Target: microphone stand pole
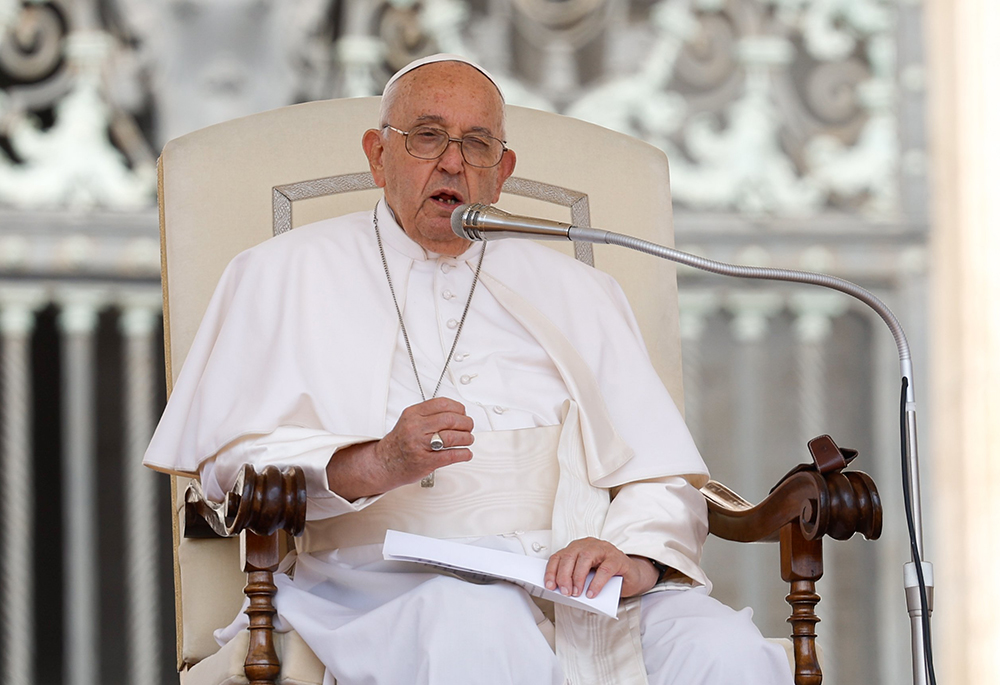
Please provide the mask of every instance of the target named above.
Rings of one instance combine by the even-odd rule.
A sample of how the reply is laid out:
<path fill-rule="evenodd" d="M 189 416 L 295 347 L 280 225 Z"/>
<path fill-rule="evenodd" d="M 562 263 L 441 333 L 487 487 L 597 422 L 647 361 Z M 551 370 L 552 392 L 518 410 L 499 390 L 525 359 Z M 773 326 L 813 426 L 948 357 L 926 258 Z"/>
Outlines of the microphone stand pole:
<path fill-rule="evenodd" d="M 858 299 L 878 313 L 892 333 L 897 345 L 901 375 L 903 380 L 905 416 L 902 432 L 904 448 L 904 496 L 910 505 L 907 510 L 911 533 L 911 561 L 904 565 L 904 584 L 907 610 L 910 617 L 913 685 L 929 685 L 933 682 L 929 643 L 930 629 L 930 615 L 933 609 L 933 568 L 931 563 L 923 561 L 923 540 L 916 421 L 916 405 L 914 397 L 912 359 L 904 331 L 893 313 L 882 301 L 869 291 L 849 281 L 828 275 L 794 270 L 740 266 L 710 260 L 637 238 L 599 229 L 571 226 L 561 235 L 573 241 L 616 245 L 713 273 L 733 277 L 806 283 L 837 290 Z"/>

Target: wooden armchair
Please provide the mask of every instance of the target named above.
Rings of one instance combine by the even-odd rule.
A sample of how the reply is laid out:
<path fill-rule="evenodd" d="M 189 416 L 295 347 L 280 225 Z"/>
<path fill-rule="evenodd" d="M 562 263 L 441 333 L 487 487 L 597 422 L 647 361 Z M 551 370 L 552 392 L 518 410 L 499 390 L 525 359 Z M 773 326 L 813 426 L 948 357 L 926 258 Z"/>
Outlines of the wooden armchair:
<path fill-rule="evenodd" d="M 168 388 L 172 386 L 221 271 L 235 254 L 273 235 L 322 218 L 373 207 L 378 196 L 360 148 L 361 132 L 377 122 L 378 98 L 300 104 L 211 127 L 169 142 L 161 155 L 159 189 Z M 322 683 L 323 668 L 295 633 L 273 634 L 273 579 L 284 544 L 281 530 L 296 536 L 305 526 L 305 491 L 301 472 L 270 469 L 257 473 L 247 467 L 225 503 L 215 506 L 204 500 L 194 474 L 174 474 L 178 660 L 182 680 L 191 683 L 234 683 L 253 682 Z M 612 228 L 664 244 L 673 244 L 667 160 L 661 151 L 634 139 L 560 115 L 509 107 L 508 144 L 519 153 L 516 176 L 508 180 L 499 206 L 513 212 Z M 864 473 L 843 470 L 854 455 L 824 436 L 809 443 L 814 462 L 792 470 L 763 502 L 754 507 L 718 482 L 705 485 L 711 532 L 730 541 L 779 541 L 782 578 L 791 584 L 792 637 L 797 684 L 822 682 L 815 644 L 815 584 L 822 574 L 822 536 L 844 539 L 858 532 L 873 540 L 881 530 L 881 509 L 875 485 Z M 678 406 L 683 406 L 676 280 L 672 264 L 605 246 L 564 246 L 580 259 L 615 275 L 629 298 L 657 370 Z M 251 624 L 246 640 L 234 640 L 220 650 L 210 635 L 239 612 L 244 584 Z"/>
<path fill-rule="evenodd" d="M 768 496 L 755 507 L 722 484 L 711 480 L 702 489 L 709 506 L 710 533 L 736 542 L 779 542 L 782 579 L 791 585 L 787 599 L 792 608 L 791 617 L 795 684 L 819 685 L 823 679 L 816 648 L 816 583 L 823 574 L 823 536 L 846 540 L 858 532 L 872 541 L 880 536 L 883 513 L 875 484 L 865 472 L 844 470 L 857 452 L 838 448 L 830 436 L 824 435 L 810 441 L 808 446 L 814 462 L 798 466 L 781 479 Z M 247 464 L 225 503 L 218 505 L 206 501 L 196 480 L 186 490 L 184 511 L 186 535 L 193 538 L 241 536 L 247 584 L 244 591 L 250 602 L 246 611 L 250 621 L 244 670 L 249 684 L 277 683 L 281 669 L 273 635 L 273 572 L 278 568 L 281 530 L 295 537 L 305 528 L 306 492 L 302 470 L 268 467 L 259 473 Z"/>

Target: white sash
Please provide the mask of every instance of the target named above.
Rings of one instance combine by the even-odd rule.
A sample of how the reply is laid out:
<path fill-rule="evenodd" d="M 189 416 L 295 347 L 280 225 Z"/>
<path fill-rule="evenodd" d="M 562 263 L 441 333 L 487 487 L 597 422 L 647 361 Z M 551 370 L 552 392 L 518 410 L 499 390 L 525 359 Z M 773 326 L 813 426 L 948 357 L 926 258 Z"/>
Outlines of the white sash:
<path fill-rule="evenodd" d="M 505 308 L 530 332 L 549 353 L 572 395 L 563 408 L 563 429 L 558 452 L 560 473 L 552 517 L 552 549 L 560 550 L 574 540 L 585 537 L 601 537 L 610 504 L 609 491 L 591 484 L 626 464 L 635 454 L 615 429 L 593 375 L 579 354 L 557 328 L 526 300 L 487 274 L 481 274 L 482 282 Z M 556 651 L 569 683 L 573 685 L 648 685 L 639 632 L 640 601 L 638 597 L 621 602 L 616 620 L 560 605 L 555 606 Z"/>
<path fill-rule="evenodd" d="M 311 552 L 381 543 L 389 529 L 440 538 L 470 538 L 524 531 L 550 530 L 559 470 L 556 454 L 561 432 L 559 425 L 545 427 L 476 433 L 472 461 L 453 464 L 436 471 L 434 488 L 425 488 L 415 483 L 392 490 L 362 510 L 330 518 L 310 521 L 302 537 L 297 540 L 298 552 Z"/>
<path fill-rule="evenodd" d="M 573 685 L 648 685 L 639 632 L 639 597 L 625 600 L 619 605 L 618 620 L 562 605 L 555 605 L 556 652 L 569 683 Z M 561 549 L 574 540 L 585 537 L 600 537 L 610 504 L 609 491 L 591 486 L 587 475 L 578 405 L 568 400 L 564 409 L 563 433 L 558 451 L 560 474 L 552 520 L 552 546 L 555 551 Z"/>

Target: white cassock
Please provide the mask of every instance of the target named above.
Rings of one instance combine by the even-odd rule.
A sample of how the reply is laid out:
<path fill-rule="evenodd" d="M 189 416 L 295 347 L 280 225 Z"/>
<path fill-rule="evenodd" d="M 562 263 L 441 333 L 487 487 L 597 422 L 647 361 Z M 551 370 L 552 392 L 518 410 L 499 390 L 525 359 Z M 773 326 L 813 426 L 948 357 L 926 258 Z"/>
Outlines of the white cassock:
<path fill-rule="evenodd" d="M 296 229 L 238 255 L 222 277 L 144 460 L 155 469 L 201 475 L 207 494 L 220 499 L 242 464 L 299 464 L 306 472 L 309 500 L 307 529 L 298 541 L 293 580 L 278 575 L 280 623 L 296 629 L 340 683 L 636 683 L 656 683 L 791 682 L 783 650 L 765 644 L 745 612 L 735 613 L 708 597 L 709 582 L 698 564 L 708 524 L 704 501 L 697 489 L 708 478 L 706 469 L 674 404 L 653 370 L 625 297 L 611 277 L 546 248 L 517 240 L 490 244 L 456 351 L 438 394 L 461 402 L 476 424 L 473 461 L 439 469 L 434 489 L 412 484 L 383 495 L 347 502 L 328 489 L 325 468 L 335 449 L 385 436 L 406 407 L 421 401 L 380 258 L 370 213 L 364 212 Z M 380 543 L 387 528 L 473 542 L 545 558 L 572 540 L 589 535 L 608 540 L 625 552 L 657 560 L 678 572 L 654 594 L 622 602 L 618 622 L 556 605 L 554 635 L 548 619 L 521 589 L 506 584 L 479 586 L 381 561 Z M 387 262 L 425 392 L 433 390 L 463 314 L 481 245 L 456 258 L 429 254 L 406 236 L 382 202 L 377 209 Z M 239 618 L 218 636 L 228 640 L 246 620 Z"/>

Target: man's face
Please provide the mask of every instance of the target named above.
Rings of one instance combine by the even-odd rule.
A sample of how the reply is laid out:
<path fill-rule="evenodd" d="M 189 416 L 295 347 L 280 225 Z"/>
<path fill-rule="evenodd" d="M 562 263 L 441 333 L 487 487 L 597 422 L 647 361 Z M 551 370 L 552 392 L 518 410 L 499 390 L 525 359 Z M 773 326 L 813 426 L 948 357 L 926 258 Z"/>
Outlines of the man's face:
<path fill-rule="evenodd" d="M 385 189 L 386 199 L 403 229 L 413 240 L 429 251 L 447 255 L 459 255 L 469 247 L 469 241 L 459 238 L 451 230 L 450 219 L 453 209 L 463 203 L 492 204 L 498 200 L 502 184 L 513 171 L 516 158 L 511 150 L 506 152 L 498 166 L 483 169 L 471 166 L 464 161 L 458 143 L 450 143 L 442 156 L 433 160 L 418 159 L 407 152 L 403 135 L 386 128 L 380 131 L 370 130 L 364 134 L 363 144 L 376 184 Z M 387 123 L 405 132 L 424 124 L 445 130 L 451 138 L 459 138 L 470 133 L 486 134 L 502 139 L 502 103 L 496 89 L 490 81 L 473 67 L 457 62 L 440 62 L 423 66 L 405 75 L 396 85 L 395 99 L 388 113 Z"/>

